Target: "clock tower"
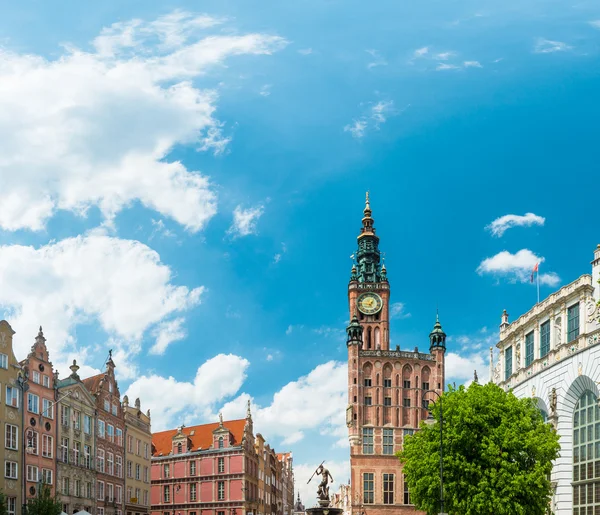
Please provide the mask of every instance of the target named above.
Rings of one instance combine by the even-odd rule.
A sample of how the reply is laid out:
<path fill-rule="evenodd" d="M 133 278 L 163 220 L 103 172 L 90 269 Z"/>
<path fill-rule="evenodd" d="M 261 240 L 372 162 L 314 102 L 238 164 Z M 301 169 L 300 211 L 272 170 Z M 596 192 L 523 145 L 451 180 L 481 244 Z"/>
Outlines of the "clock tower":
<path fill-rule="evenodd" d="M 434 397 L 425 393 L 430 389 L 442 393 L 444 381 L 444 362 L 446 337 L 438 318 L 429 337 L 429 352 L 401 350 L 399 345 L 390 350 L 390 287 L 385 266 L 382 262 L 368 192 L 358 239 L 358 246 L 348 288 L 350 323 L 347 329 L 348 367 L 348 402 L 346 420 L 349 432 L 351 475 L 352 507 L 353 515 L 366 512 L 370 515 L 400 515 L 417 512 L 410 501 L 410 493 L 404 482 L 401 465 L 395 455 L 402 447 L 405 437 L 418 430 L 420 422 L 428 417 L 426 403 Z"/>

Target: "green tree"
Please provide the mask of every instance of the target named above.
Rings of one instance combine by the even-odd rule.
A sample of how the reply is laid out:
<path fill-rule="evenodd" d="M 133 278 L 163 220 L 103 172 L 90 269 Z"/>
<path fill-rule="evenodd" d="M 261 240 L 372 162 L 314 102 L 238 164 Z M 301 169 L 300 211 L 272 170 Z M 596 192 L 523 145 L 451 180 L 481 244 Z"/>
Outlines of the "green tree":
<path fill-rule="evenodd" d="M 27 515 L 59 515 L 62 511 L 62 505 L 57 495 L 52 495 L 51 488 L 49 485 L 42 483 L 38 489 L 38 494 L 33 498 L 29 499 L 27 506 Z"/>
<path fill-rule="evenodd" d="M 6 496 L 1 490 L 0 493 L 0 515 L 8 515 L 8 511 L 7 500 Z"/>
<path fill-rule="evenodd" d="M 468 388 L 462 386 L 457 389 L 450 388 L 432 408 L 434 425 L 421 424 L 421 430 L 406 439 L 403 450 L 397 454 L 404 466 L 403 472 L 411 493 L 411 499 L 418 509 L 426 511 L 428 515 L 439 513 L 440 503 L 440 432 L 439 428 L 440 404 L 443 409 L 443 451 L 445 512 L 454 515 L 542 515 L 547 513 L 551 495 L 550 475 L 553 460 L 557 458 L 559 450 L 558 436 L 550 424 L 544 423 L 540 413 L 532 399 L 520 399 L 491 383 L 484 385 L 474 383 Z"/>

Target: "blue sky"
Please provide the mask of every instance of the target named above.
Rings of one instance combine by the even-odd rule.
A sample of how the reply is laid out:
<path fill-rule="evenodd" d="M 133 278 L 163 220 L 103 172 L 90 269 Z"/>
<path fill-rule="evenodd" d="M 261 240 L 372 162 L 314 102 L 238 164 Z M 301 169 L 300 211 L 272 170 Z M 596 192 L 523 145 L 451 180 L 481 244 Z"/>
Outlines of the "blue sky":
<path fill-rule="evenodd" d="M 247 398 L 252 399 L 258 428 L 278 450 L 293 450 L 298 478 L 326 457 L 336 478 L 347 479 L 347 452 L 343 413 L 346 402 L 344 329 L 347 322 L 346 288 L 366 191 L 371 191 L 373 214 L 388 268 L 394 305 L 392 345 L 426 350 L 437 307 L 449 340 L 448 378 L 459 383 L 470 379 L 474 367 L 487 378 L 487 357 L 504 307 L 513 319 L 534 304 L 537 292 L 528 280 L 530 267 L 541 260 L 542 297 L 586 272 L 598 237 L 592 201 L 598 186 L 597 120 L 600 114 L 600 6 L 595 2 L 436 2 L 280 1 L 220 2 L 25 2 L 0 5 L 0 307 L 17 332 L 17 351 L 22 358 L 42 324 L 56 365 L 63 374 L 74 357 L 89 375 L 102 367 L 109 348 L 114 348 L 122 391 L 142 398 L 142 406 L 152 408 L 155 429 L 213 420 L 221 409 L 227 417 L 242 416 Z"/>

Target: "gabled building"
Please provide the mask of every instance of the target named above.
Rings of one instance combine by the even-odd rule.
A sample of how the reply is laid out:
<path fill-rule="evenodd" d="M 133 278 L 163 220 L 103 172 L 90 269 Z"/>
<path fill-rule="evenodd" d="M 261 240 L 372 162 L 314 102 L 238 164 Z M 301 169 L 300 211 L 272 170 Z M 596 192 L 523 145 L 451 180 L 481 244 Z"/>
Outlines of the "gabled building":
<path fill-rule="evenodd" d="M 280 469 L 281 471 L 279 482 L 281 492 L 282 506 L 282 515 L 292 515 L 294 508 L 294 485 L 293 462 L 293 457 L 291 452 L 286 453 L 278 453 L 277 458 L 281 465 Z"/>
<path fill-rule="evenodd" d="M 95 403 L 97 420 L 96 437 L 96 469 L 97 475 L 95 496 L 97 508 L 95 515 L 123 515 L 124 505 L 124 438 L 125 426 L 118 384 L 114 375 L 115 365 L 112 359 L 112 353 L 109 353 L 105 373 L 99 374 L 83 380 L 86 387 L 95 398 Z"/>
<path fill-rule="evenodd" d="M 56 473 L 56 458 L 55 454 L 57 433 L 57 419 L 55 411 L 57 396 L 55 376 L 43 332 L 41 326 L 31 349 L 26 359 L 20 363 L 26 380 L 26 387 L 24 403 L 25 463 L 25 501 L 36 496 L 39 488 L 39 482 L 43 482 L 51 487 L 55 493 Z"/>
<path fill-rule="evenodd" d="M 13 338 L 14 332 L 6 320 L 1 320 L 0 325 L 0 395 L 2 419 L 3 443 L 0 447 L 0 461 L 3 467 L 3 472 L 0 476 L 0 489 L 7 497 L 7 506 L 9 515 L 20 513 L 23 496 L 23 436 L 23 411 L 21 399 L 22 397 L 18 380 L 20 373 L 22 380 L 21 368 L 15 357 L 13 349 Z"/>
<path fill-rule="evenodd" d="M 152 439 L 150 409 L 146 413 L 142 412 L 140 398 L 135 399 L 134 406 L 129 405 L 129 400 L 126 395 L 123 400 L 123 409 L 125 420 L 126 448 L 125 499 L 125 507 L 126 515 L 147 515 L 150 510 L 150 494 L 151 484 L 150 477 Z"/>
<path fill-rule="evenodd" d="M 92 514 L 96 514 L 96 499 L 94 494 L 97 480 L 94 457 L 96 453 L 96 400 L 86 387 L 78 374 L 79 367 L 74 359 L 70 368 L 71 374 L 64 379 L 58 381 L 57 385 L 59 396 L 57 407 L 58 418 L 57 459 L 57 489 L 63 505 L 63 512 L 69 515 L 84 510 Z"/>

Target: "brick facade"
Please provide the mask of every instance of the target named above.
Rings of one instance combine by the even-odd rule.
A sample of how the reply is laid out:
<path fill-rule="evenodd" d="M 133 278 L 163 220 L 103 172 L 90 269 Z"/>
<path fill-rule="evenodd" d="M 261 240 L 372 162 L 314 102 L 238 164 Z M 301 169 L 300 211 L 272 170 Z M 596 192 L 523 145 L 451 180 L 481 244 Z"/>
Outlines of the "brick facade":
<path fill-rule="evenodd" d="M 352 512 L 357 513 L 367 512 L 371 515 L 399 515 L 416 512 L 404 483 L 401 466 L 395 454 L 402 446 L 404 437 L 418 429 L 420 423 L 429 414 L 423 403 L 425 392 L 430 389 L 441 392 L 444 382 L 445 336 L 438 321 L 430 337 L 430 353 L 400 350 L 399 346 L 390 350 L 389 332 L 390 314 L 390 286 L 385 265 L 380 263 L 379 240 L 375 233 L 368 196 L 362 226 L 358 239 L 357 263 L 353 266 L 348 291 L 349 310 L 351 321 L 348 331 L 348 390 L 349 402 L 346 415 L 350 445 Z M 426 399 L 434 400 L 431 393 Z"/>

